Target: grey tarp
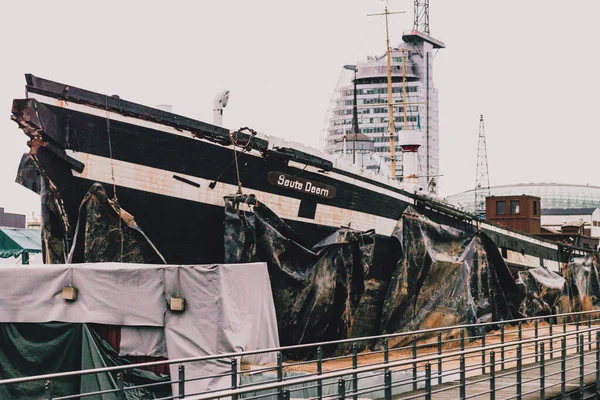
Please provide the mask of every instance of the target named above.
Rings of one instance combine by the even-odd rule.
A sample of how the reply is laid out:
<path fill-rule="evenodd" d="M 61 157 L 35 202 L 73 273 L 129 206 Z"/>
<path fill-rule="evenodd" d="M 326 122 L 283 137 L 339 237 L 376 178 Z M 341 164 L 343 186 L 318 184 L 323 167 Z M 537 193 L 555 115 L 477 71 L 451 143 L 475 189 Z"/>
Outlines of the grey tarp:
<path fill-rule="evenodd" d="M 166 347 L 169 358 L 175 358 L 278 347 L 277 324 L 267 269 L 264 263 L 230 265 L 180 266 L 101 263 L 97 264 L 28 266 L 12 266 L 0 269 L 0 322 L 86 322 L 125 326 L 143 326 L 149 336 L 159 331 L 148 327 L 162 328 L 164 332 L 148 338 L 148 342 L 157 343 L 157 347 Z M 189 376 L 201 374 L 213 375 L 224 371 L 221 364 L 206 363 L 187 367 Z M 186 299 L 186 311 L 179 313 L 168 310 L 167 300 L 178 293 Z M 62 288 L 70 283 L 71 275 L 79 296 L 73 303 L 61 299 Z M 209 384 L 214 388 L 229 385 L 223 380 L 190 382 L 191 388 L 202 388 Z M 123 329 L 122 334 L 130 344 L 131 351 L 148 352 L 147 343 L 141 343 L 139 349 L 132 345 L 134 338 L 127 338 L 127 330 Z M 274 362 L 273 355 L 247 360 L 251 362 Z M 166 343 L 159 343 L 164 336 Z"/>
<path fill-rule="evenodd" d="M 161 268 L 157 266 L 134 264 L 102 263 L 104 264 L 32 265 L 27 267 L 9 266 L 0 269 L 0 322 L 49 322 L 54 321 L 79 323 L 89 322 L 114 325 L 137 326 L 163 326 L 166 303 L 163 296 L 164 288 Z M 77 301 L 67 302 L 61 297 L 63 288 L 72 284 L 78 290 Z"/>
<path fill-rule="evenodd" d="M 284 345 L 349 338 L 354 313 L 364 290 L 364 279 L 372 261 L 374 246 L 374 233 L 342 228 L 316 245 L 310 250 L 302 245 L 302 239 L 281 219 L 262 203 L 256 202 L 252 196 L 226 197 L 225 220 L 225 262 L 250 262 L 260 260 L 267 262 L 276 309 L 280 341 Z M 252 205 L 252 213 L 238 210 L 239 205 L 243 208 L 248 204 Z"/>
<path fill-rule="evenodd" d="M 520 292 L 494 243 L 482 233 L 473 234 L 435 223 L 409 207 L 404 213 L 395 230 L 395 235 L 402 244 L 402 257 L 393 275 L 383 308 L 381 326 L 384 333 L 400 332 L 454 325 L 475 323 L 480 320 L 498 321 L 516 317 L 521 300 Z M 407 336 L 389 342 L 391 346 L 396 346 L 411 338 Z"/>
<path fill-rule="evenodd" d="M 246 351 L 278 347 L 277 327 L 273 302 L 271 295 L 271 287 L 265 265 L 261 263 L 252 264 L 199 266 L 183 269 L 168 268 L 165 275 L 167 297 L 179 294 L 186 299 L 186 311 L 182 313 L 166 313 L 165 330 L 167 353 L 171 359 L 224 353 Z M 216 361 L 186 364 L 186 377 L 190 379 L 226 373 L 231 370 L 230 359 L 221 359 Z M 226 387 L 232 382 L 228 375 L 189 382 L 186 382 L 186 393 L 194 393 Z M 246 361 L 252 363 L 276 363 L 275 353 L 254 356 Z M 171 376 L 177 376 L 177 365 L 172 365 Z M 178 394 L 178 385 L 173 385 L 174 394 Z"/>

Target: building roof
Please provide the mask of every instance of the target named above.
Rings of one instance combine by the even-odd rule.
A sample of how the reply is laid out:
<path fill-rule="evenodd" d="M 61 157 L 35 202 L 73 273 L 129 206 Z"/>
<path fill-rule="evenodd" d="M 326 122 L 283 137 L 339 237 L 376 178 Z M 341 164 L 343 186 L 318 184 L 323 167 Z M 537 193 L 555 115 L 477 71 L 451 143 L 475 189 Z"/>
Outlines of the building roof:
<path fill-rule="evenodd" d="M 581 208 L 559 209 L 542 209 L 541 212 L 542 215 L 591 215 L 599 208 L 595 208 Z"/>
<path fill-rule="evenodd" d="M 2 258 L 17 257 L 23 253 L 41 253 L 41 230 L 37 229 L 12 228 L 8 227 L 0 227 L 0 257 Z"/>
<path fill-rule="evenodd" d="M 528 195 L 540 197 L 541 205 L 541 209 L 570 209 L 593 208 L 600 207 L 600 186 L 572 184 L 550 183 L 541 183 L 520 183 L 509 185 L 494 186 L 490 188 L 490 194 L 496 196 L 519 195 Z M 466 211 L 473 212 L 475 208 L 475 197 L 474 188 L 467 191 L 448 196 L 447 198 L 448 202 L 462 208 Z"/>

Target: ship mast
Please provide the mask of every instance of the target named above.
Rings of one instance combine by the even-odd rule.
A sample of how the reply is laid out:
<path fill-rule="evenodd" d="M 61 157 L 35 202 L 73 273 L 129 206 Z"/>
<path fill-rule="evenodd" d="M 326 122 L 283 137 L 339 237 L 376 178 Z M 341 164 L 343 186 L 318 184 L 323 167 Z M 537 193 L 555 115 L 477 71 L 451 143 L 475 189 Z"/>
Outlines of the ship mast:
<path fill-rule="evenodd" d="M 390 159 L 391 177 L 396 180 L 395 141 L 395 130 L 393 110 L 392 76 L 391 63 L 391 49 L 389 37 L 388 15 L 393 14 L 399 14 L 405 12 L 389 12 L 386 4 L 383 13 L 375 14 L 370 14 L 367 16 L 378 16 L 385 15 L 386 37 L 387 75 L 388 101 L 388 111 L 390 146 Z"/>

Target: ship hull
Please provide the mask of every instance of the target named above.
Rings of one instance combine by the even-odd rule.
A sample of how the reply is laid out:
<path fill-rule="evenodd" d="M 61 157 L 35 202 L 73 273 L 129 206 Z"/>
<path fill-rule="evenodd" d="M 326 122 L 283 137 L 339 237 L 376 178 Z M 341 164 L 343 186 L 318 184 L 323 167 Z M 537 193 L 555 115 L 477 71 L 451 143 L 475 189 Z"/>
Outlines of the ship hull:
<path fill-rule="evenodd" d="M 346 169 L 305 153 L 289 150 L 293 146 L 282 140 L 269 137 L 260 139 L 248 136 L 246 141 L 224 129 L 107 96 L 28 76 L 28 100 L 15 100 L 12 117 L 33 140 L 32 153 L 42 176 L 62 203 L 67 235 L 72 235 L 80 202 L 93 183 L 102 182 L 110 196 L 115 196 L 121 206 L 135 217 L 137 222 L 170 264 L 221 263 L 224 257 L 223 230 L 225 197 L 240 192 L 254 195 L 295 230 L 307 248 L 342 226 L 363 230 L 375 230 L 377 237 L 376 262 L 383 266 L 393 244 L 391 236 L 397 222 L 407 207 L 411 206 L 435 221 L 469 231 L 486 230 L 507 258 L 516 257 L 522 265 L 531 267 L 548 264 L 557 270 L 561 256 L 559 246 L 488 224 L 428 198 L 406 192 L 393 183 L 370 176 L 352 168 Z"/>

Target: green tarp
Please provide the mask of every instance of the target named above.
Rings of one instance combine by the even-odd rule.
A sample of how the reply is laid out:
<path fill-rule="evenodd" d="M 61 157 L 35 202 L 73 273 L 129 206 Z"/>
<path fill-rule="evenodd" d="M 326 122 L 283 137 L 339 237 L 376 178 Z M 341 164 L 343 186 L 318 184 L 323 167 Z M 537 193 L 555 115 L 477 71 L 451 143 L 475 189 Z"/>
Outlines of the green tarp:
<path fill-rule="evenodd" d="M 37 229 L 11 228 L 9 227 L 0 227 L 0 258 L 18 257 L 24 253 L 41 253 L 41 231 Z"/>
<path fill-rule="evenodd" d="M 129 364 L 127 360 L 121 358 L 100 336 L 83 324 L 54 323 L 40 324 L 6 324 L 0 324 L 0 379 L 6 379 L 36 375 L 124 365 Z M 117 388 L 117 373 L 104 373 L 79 376 L 53 381 L 52 394 L 55 397 L 89 393 L 102 390 L 112 390 Z M 142 370 L 132 369 L 125 372 L 124 381 L 125 388 L 135 385 L 154 384 L 160 385 L 141 389 L 126 390 L 126 399 L 151 399 L 171 396 L 171 385 L 169 377 Z M 47 395 L 44 381 L 36 381 L 0 387 L 0 399 L 26 399 L 43 398 Z M 86 399 L 101 400 L 114 398 L 114 394 L 86 396 Z"/>

